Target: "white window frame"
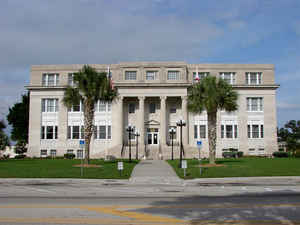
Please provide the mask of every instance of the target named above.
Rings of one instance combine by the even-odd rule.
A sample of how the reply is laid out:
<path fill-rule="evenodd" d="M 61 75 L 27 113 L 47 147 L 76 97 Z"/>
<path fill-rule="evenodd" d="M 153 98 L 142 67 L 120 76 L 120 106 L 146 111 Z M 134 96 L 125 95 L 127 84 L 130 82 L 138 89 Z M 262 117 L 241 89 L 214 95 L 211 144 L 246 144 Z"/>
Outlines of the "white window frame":
<path fill-rule="evenodd" d="M 208 137 L 208 130 L 207 121 L 205 120 L 199 120 L 201 121 L 196 121 L 194 127 L 194 139 L 203 140 L 207 139 Z M 203 134 L 200 129 L 200 126 L 205 126 L 205 131 L 204 136 L 206 137 L 203 137 Z M 197 133 L 195 135 L 195 129 L 197 129 Z"/>
<path fill-rule="evenodd" d="M 168 70 L 167 75 L 167 80 L 179 80 L 180 75 L 180 71 L 176 70 Z"/>
<path fill-rule="evenodd" d="M 261 120 L 260 122 L 258 121 L 248 121 L 247 126 L 247 135 L 248 139 L 263 139 L 264 137 L 264 124 Z M 253 126 L 258 126 L 258 137 L 254 137 L 253 132 Z"/>
<path fill-rule="evenodd" d="M 226 139 L 230 140 L 234 139 L 238 139 L 239 135 L 238 131 L 239 129 L 238 130 L 238 125 L 236 121 L 232 121 L 228 122 L 224 121 L 225 122 L 221 122 L 221 139 Z M 228 133 L 226 128 L 227 126 L 231 126 L 232 128 L 232 132 L 231 130 L 232 137 L 227 137 L 227 133 Z"/>
<path fill-rule="evenodd" d="M 41 149 L 40 152 L 40 157 L 47 157 L 48 152 L 47 149 Z M 45 153 L 45 154 L 44 155 L 44 153 Z"/>
<path fill-rule="evenodd" d="M 225 75 L 230 75 L 229 85 L 230 83 L 232 85 L 236 83 L 236 73 L 234 72 L 222 72 L 221 71 L 220 76 L 224 81 L 225 79 Z"/>
<path fill-rule="evenodd" d="M 125 71 L 125 80 L 137 80 L 137 71 Z"/>
<path fill-rule="evenodd" d="M 41 132 L 40 139 L 43 140 L 57 140 L 58 138 L 58 126 L 54 126 L 50 125 L 52 126 L 41 126 Z M 52 138 L 47 138 L 47 129 L 48 127 L 52 127 L 53 132 L 52 133 Z"/>
<path fill-rule="evenodd" d="M 59 108 L 59 103 L 57 98 L 43 98 L 41 101 L 41 109 L 42 107 L 41 111 L 43 112 L 47 112 L 47 113 L 49 112 L 53 113 L 54 112 L 58 112 Z M 50 106 L 50 102 L 52 102 L 53 100 L 53 107 L 50 108 L 52 108 L 55 110 L 53 111 L 49 110 L 48 112 L 48 109 Z"/>
<path fill-rule="evenodd" d="M 50 152 L 50 156 L 53 158 L 55 158 L 57 153 L 57 150 L 55 149 L 51 149 Z"/>
<path fill-rule="evenodd" d="M 112 128 L 110 124 L 109 125 L 105 125 L 99 124 L 101 125 L 94 126 L 94 139 L 101 140 L 111 140 L 112 136 Z M 105 136 L 104 138 L 100 138 L 100 126 L 103 127 L 105 127 Z"/>
<path fill-rule="evenodd" d="M 205 77 L 209 76 L 210 73 L 208 72 L 198 72 L 198 74 L 199 80 L 203 79 Z M 195 82 L 197 72 L 193 72 L 193 79 Z"/>
<path fill-rule="evenodd" d="M 59 84 L 59 74 L 57 73 L 44 73 L 42 76 L 42 86 L 51 86 L 49 87 L 58 86 Z M 54 81 L 53 85 L 49 85 L 49 76 L 53 76 L 54 77 Z"/>
<path fill-rule="evenodd" d="M 80 100 L 79 107 L 79 111 L 74 111 L 74 106 L 73 106 L 67 110 L 70 112 L 77 113 L 82 113 L 83 111 L 83 104 Z"/>
<path fill-rule="evenodd" d="M 68 73 L 68 85 L 70 86 L 74 86 L 75 82 L 74 84 L 74 73 Z"/>
<path fill-rule="evenodd" d="M 258 85 L 262 83 L 262 72 L 246 72 L 246 84 L 249 85 Z M 251 75 L 255 75 L 256 77 L 256 79 L 254 83 L 252 83 L 251 76 Z"/>
<path fill-rule="evenodd" d="M 73 126 L 68 126 L 67 129 L 68 129 L 67 132 L 67 139 L 70 140 L 83 140 L 84 138 L 84 126 L 82 125 L 71 125 Z M 74 127 L 79 127 L 79 138 L 73 138 L 73 136 L 74 130 L 73 132 Z"/>
<path fill-rule="evenodd" d="M 148 71 L 146 71 L 146 80 L 150 81 L 157 80 L 158 76 L 158 71 L 150 70 Z"/>
<path fill-rule="evenodd" d="M 263 112 L 263 97 L 247 97 L 246 100 L 247 108 L 247 112 Z M 252 103 L 254 99 L 257 99 L 257 110 L 252 109 L 254 108 Z"/>

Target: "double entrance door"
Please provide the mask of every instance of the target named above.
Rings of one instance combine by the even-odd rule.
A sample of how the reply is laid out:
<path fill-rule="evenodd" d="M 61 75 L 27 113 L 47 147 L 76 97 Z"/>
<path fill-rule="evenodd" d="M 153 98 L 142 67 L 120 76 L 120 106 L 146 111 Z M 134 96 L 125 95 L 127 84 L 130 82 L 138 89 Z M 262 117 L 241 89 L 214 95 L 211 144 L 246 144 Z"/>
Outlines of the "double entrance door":
<path fill-rule="evenodd" d="M 159 143 L 159 129 L 157 128 L 147 128 L 147 144 L 150 145 L 158 145 Z"/>

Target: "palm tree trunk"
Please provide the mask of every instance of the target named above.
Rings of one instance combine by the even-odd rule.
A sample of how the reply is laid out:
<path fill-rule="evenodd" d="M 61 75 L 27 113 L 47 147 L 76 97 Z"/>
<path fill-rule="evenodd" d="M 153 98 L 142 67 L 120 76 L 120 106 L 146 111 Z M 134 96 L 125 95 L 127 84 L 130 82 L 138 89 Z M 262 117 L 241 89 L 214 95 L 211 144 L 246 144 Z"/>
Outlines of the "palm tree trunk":
<path fill-rule="evenodd" d="M 84 100 L 84 130 L 85 148 L 85 157 L 84 162 L 85 164 L 89 164 L 90 158 L 90 144 L 93 131 L 94 110 L 94 102 L 90 100 L 86 99 L 88 100 Z"/>
<path fill-rule="evenodd" d="M 211 164 L 215 164 L 216 152 L 216 141 L 217 117 L 217 112 L 209 112 L 208 115 L 208 131 L 209 149 L 209 163 Z"/>

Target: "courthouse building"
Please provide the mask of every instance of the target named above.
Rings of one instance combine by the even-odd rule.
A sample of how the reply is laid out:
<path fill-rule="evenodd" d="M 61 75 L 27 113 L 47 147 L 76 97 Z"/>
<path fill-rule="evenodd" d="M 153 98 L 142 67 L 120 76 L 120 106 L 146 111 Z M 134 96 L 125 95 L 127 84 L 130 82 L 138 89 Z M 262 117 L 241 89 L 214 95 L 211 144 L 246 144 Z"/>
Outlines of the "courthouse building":
<path fill-rule="evenodd" d="M 180 128 L 176 126 L 176 122 L 181 119 L 186 120 L 186 125 L 182 131 L 182 140 L 186 157 L 198 157 L 197 141 L 201 141 L 201 157 L 208 157 L 208 140 L 207 117 L 206 113 L 196 114 L 187 111 L 187 88 L 195 82 L 206 76 L 215 76 L 230 83 L 239 94 L 237 111 L 229 113 L 225 111 L 218 111 L 217 140 L 217 157 L 222 157 L 222 152 L 232 148 L 243 151 L 245 155 L 268 155 L 277 150 L 276 120 L 276 90 L 279 86 L 274 82 L 274 66 L 269 64 L 188 64 L 184 62 L 131 62 L 107 65 L 99 64 L 90 65 L 100 72 L 106 72 L 110 68 L 113 84 L 118 90 L 119 97 L 112 102 L 98 102 L 95 107 L 94 132 L 92 137 L 90 154 L 92 158 L 98 158 L 110 155 L 120 157 L 123 150 L 123 157 L 128 157 L 129 146 L 129 137 L 126 127 L 131 124 L 140 133 L 139 137 L 131 135 L 132 151 L 132 157 L 135 157 L 136 149 L 136 141 L 138 137 L 138 158 L 171 158 L 171 136 L 169 132 L 170 128 L 174 128 L 176 132 L 173 137 L 174 151 L 175 157 L 179 156 Z M 67 109 L 62 102 L 65 88 L 69 85 L 73 85 L 73 73 L 81 69 L 83 65 L 32 65 L 30 83 L 27 87 L 30 92 L 29 151 L 29 156 L 60 156 L 66 153 L 74 153 L 79 159 L 83 154 L 78 141 L 84 138 L 83 129 L 84 124 L 82 104 Z"/>

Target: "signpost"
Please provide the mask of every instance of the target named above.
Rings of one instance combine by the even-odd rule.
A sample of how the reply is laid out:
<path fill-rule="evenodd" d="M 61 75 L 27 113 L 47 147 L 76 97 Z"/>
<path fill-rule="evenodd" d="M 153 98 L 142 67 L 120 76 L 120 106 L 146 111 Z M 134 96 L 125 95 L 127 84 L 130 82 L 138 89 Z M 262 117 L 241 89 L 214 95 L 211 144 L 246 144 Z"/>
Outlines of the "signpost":
<path fill-rule="evenodd" d="M 199 166 L 200 176 L 202 174 L 201 161 L 201 155 L 202 141 L 197 141 L 197 145 L 199 156 L 198 161 L 199 159 Z"/>
<path fill-rule="evenodd" d="M 83 153 L 85 145 L 85 141 L 83 140 L 79 140 L 79 146 L 82 151 L 81 160 L 81 176 L 83 176 Z"/>
<path fill-rule="evenodd" d="M 123 162 L 118 162 L 118 169 L 120 173 L 120 177 L 122 174 L 122 170 L 124 169 Z"/>
<path fill-rule="evenodd" d="M 182 160 L 182 167 L 180 167 L 184 169 L 184 178 L 186 176 L 187 162 L 187 160 Z"/>

